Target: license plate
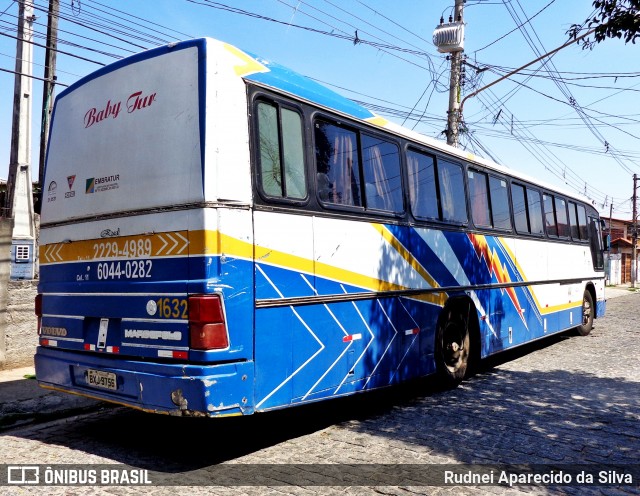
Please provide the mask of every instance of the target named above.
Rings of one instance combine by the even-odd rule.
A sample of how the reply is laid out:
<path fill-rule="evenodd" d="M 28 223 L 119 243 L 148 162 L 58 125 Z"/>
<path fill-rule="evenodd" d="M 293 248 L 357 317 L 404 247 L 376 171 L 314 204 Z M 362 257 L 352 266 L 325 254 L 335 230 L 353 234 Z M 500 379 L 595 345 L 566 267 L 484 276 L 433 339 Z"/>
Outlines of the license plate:
<path fill-rule="evenodd" d="M 115 373 L 107 372 L 98 370 L 88 369 L 86 372 L 86 380 L 88 385 L 95 387 L 111 390 L 117 390 L 117 377 Z"/>

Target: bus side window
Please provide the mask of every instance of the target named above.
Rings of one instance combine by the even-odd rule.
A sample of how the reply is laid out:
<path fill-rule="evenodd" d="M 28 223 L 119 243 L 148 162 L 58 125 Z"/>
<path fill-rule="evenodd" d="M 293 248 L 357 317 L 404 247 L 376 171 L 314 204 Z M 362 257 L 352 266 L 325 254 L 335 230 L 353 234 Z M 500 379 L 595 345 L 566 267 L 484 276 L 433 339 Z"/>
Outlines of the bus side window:
<path fill-rule="evenodd" d="M 476 170 L 468 169 L 469 194 L 472 217 L 473 221 L 476 226 L 485 226 L 500 229 L 511 229 L 511 223 L 509 199 L 506 180 Z"/>
<path fill-rule="evenodd" d="M 516 184 L 512 184 L 511 189 L 511 195 L 512 199 L 516 232 L 520 234 L 525 234 L 531 232 L 529 225 L 527 210 L 527 205 L 524 186 Z"/>
<path fill-rule="evenodd" d="M 507 187 L 507 181 L 502 178 L 494 176 L 489 176 L 489 181 L 491 208 L 493 227 L 499 229 L 511 230 L 511 222 L 509 198 Z"/>
<path fill-rule="evenodd" d="M 315 125 L 315 146 L 317 181 L 318 195 L 321 202 L 352 206 L 362 206 L 360 194 L 360 178 L 357 134 L 353 131 L 319 120 Z"/>
<path fill-rule="evenodd" d="M 377 138 L 362 134 L 361 139 L 363 158 L 363 175 L 365 186 L 366 207 L 390 212 L 399 213 L 403 211 L 403 202 L 402 185 L 400 169 L 400 160 L 398 147 L 394 144 Z"/>
<path fill-rule="evenodd" d="M 579 231 L 579 235 L 581 240 L 589 240 L 587 221 L 586 211 L 584 205 L 578 205 L 578 215 Z"/>
<path fill-rule="evenodd" d="M 408 150 L 406 155 L 407 159 L 408 172 L 409 194 L 412 214 L 417 218 L 432 219 L 439 219 L 438 201 L 436 183 L 435 162 L 433 157 L 413 150 Z"/>
<path fill-rule="evenodd" d="M 590 246 L 592 254 L 593 264 L 595 270 L 602 270 L 604 267 L 603 242 L 600 227 L 600 223 L 598 218 L 589 216 L 589 226 Z"/>
<path fill-rule="evenodd" d="M 577 216 L 577 207 L 576 203 L 572 202 L 568 202 L 569 216 L 570 230 L 571 238 L 574 240 L 579 240 L 580 238 L 579 232 L 579 228 Z"/>
<path fill-rule="evenodd" d="M 559 237 L 568 238 L 570 234 L 568 222 L 567 217 L 567 212 L 566 201 L 562 198 L 555 196 L 554 199 L 554 205 L 556 214 L 558 234 Z"/>
<path fill-rule="evenodd" d="M 301 116 L 296 112 L 286 109 L 282 109 L 281 114 L 281 125 L 283 138 L 283 152 L 285 175 L 285 192 L 287 197 L 298 199 L 303 199 L 307 197 L 306 179 L 304 157 L 304 148 Z"/>
<path fill-rule="evenodd" d="M 542 205 L 539 191 L 527 188 L 527 202 L 530 226 L 530 230 L 531 234 L 544 235 L 544 226 L 542 210 Z"/>
<path fill-rule="evenodd" d="M 491 227 L 491 223 L 487 182 L 487 174 L 469 168 L 468 172 L 469 194 L 469 198 L 473 223 L 477 226 Z"/>
<path fill-rule="evenodd" d="M 466 196 L 465 192 L 462 167 L 454 163 L 443 160 L 438 160 L 438 174 L 440 197 L 440 203 L 442 207 L 442 220 L 459 223 L 467 223 L 467 218 Z"/>
<path fill-rule="evenodd" d="M 553 196 L 545 194 L 543 196 L 546 230 L 547 234 L 552 237 L 558 237 L 558 230 L 556 221 L 555 217 L 553 201 Z"/>
<path fill-rule="evenodd" d="M 295 199 L 299 200 L 307 197 L 304 160 L 304 149 L 301 118 L 298 113 L 269 102 L 259 101 L 257 106 L 259 145 L 259 165 L 260 185 L 263 193 L 270 197 Z"/>

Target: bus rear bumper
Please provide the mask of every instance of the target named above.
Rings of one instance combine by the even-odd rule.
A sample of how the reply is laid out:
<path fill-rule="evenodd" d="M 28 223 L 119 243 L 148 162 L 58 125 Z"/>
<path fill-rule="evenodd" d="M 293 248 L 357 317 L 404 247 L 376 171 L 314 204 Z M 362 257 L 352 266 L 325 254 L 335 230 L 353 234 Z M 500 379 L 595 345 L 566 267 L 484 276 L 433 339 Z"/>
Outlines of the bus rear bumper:
<path fill-rule="evenodd" d="M 244 415 L 253 413 L 253 362 L 249 361 L 210 365 L 154 363 L 120 359 L 116 362 L 108 357 L 59 350 L 38 346 L 35 358 L 36 376 L 41 387 L 57 390 L 123 405 L 150 412 L 186 416 L 217 416 Z"/>

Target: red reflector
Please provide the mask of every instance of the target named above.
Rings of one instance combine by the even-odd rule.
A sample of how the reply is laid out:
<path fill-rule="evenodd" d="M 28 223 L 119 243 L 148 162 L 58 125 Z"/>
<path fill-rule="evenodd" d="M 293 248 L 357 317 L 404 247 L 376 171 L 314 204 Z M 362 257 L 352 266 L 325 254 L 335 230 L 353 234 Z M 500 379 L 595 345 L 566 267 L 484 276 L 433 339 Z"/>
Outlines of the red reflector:
<path fill-rule="evenodd" d="M 222 304 L 221 295 L 202 295 L 189 297 L 190 348 L 199 350 L 224 349 L 229 346 L 229 341 Z"/>
<path fill-rule="evenodd" d="M 87 343 L 85 343 L 83 347 L 84 347 L 84 350 L 91 350 L 91 345 Z"/>
<path fill-rule="evenodd" d="M 188 352 L 184 351 L 174 351 L 172 352 L 173 358 L 183 359 L 187 359 L 188 357 Z"/>
<path fill-rule="evenodd" d="M 223 349 L 228 347 L 228 339 L 225 324 L 223 323 L 191 323 L 190 328 L 191 348 L 194 349 L 204 350 L 213 349 Z"/>
<path fill-rule="evenodd" d="M 44 346 L 48 346 L 49 342 L 47 339 L 41 339 L 40 344 Z"/>

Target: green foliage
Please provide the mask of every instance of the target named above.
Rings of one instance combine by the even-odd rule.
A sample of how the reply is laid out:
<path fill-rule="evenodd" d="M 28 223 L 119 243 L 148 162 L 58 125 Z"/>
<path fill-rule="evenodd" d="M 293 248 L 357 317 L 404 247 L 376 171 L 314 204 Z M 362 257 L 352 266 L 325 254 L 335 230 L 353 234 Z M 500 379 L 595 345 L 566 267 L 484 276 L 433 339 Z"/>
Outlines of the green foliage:
<path fill-rule="evenodd" d="M 583 48 L 592 49 L 596 43 L 599 43 L 608 38 L 613 38 L 624 39 L 625 43 L 631 42 L 635 44 L 636 40 L 640 37 L 640 0 L 593 0 L 593 6 L 596 10 L 595 14 L 591 17 L 587 18 L 582 24 L 573 24 L 567 34 L 575 38 L 580 35 L 581 30 L 586 29 L 594 29 L 593 40 L 588 37 L 581 41 Z"/>

